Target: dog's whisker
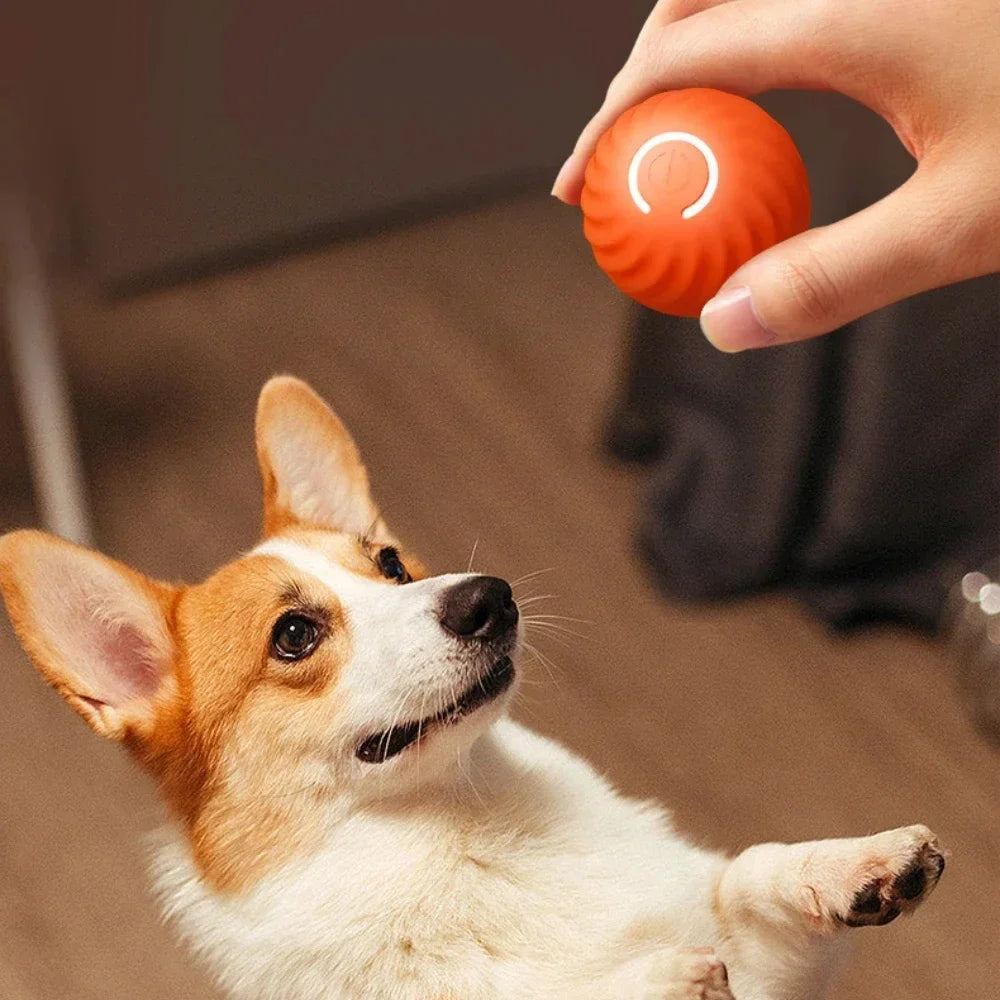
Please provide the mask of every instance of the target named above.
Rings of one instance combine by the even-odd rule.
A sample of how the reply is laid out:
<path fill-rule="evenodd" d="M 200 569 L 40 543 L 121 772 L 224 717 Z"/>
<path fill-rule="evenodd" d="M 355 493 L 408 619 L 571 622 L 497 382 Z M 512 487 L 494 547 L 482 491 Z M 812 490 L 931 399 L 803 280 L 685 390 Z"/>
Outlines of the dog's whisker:
<path fill-rule="evenodd" d="M 415 749 L 416 755 L 416 763 L 417 779 L 418 785 L 420 780 L 420 756 L 422 745 L 423 729 L 425 717 L 425 706 L 427 695 L 427 691 L 425 687 L 421 695 L 420 714 L 418 725 L 416 745 Z"/>
<path fill-rule="evenodd" d="M 552 660 L 545 655 L 532 643 L 525 641 L 524 646 L 526 652 L 533 657 L 535 661 L 539 663 L 545 671 L 550 682 L 559 690 L 560 688 L 558 676 L 559 669 Z"/>
<path fill-rule="evenodd" d="M 559 630 L 569 630 L 569 626 L 564 622 L 543 617 L 537 617 L 530 614 L 522 615 L 523 624 Z"/>
<path fill-rule="evenodd" d="M 510 586 L 514 588 L 527 582 L 543 574 L 554 571 L 555 567 L 549 567 L 527 573 L 510 582 Z"/>
<path fill-rule="evenodd" d="M 556 625 L 549 622 L 524 622 L 524 631 L 532 635 L 543 635 L 552 638 L 566 646 L 573 646 L 572 639 L 580 639 L 585 640 L 589 637 L 583 633 L 575 631 L 563 625 Z"/>
<path fill-rule="evenodd" d="M 317 780 L 297 788 L 280 792 L 268 793 L 256 796 L 250 799 L 244 800 L 246 805 L 251 805 L 283 799 L 308 793 L 317 789 L 330 787 L 329 783 L 319 780 Z"/>
<path fill-rule="evenodd" d="M 379 756 L 385 756 L 393 731 L 399 726 L 408 693 L 404 692 L 399 695 L 394 703 L 390 717 L 392 721 L 390 726 L 385 731 L 379 745 Z M 379 795 L 380 799 L 384 798 L 385 771 L 383 769 L 379 777 Z"/>
<path fill-rule="evenodd" d="M 531 632 L 532 637 L 557 644 L 561 649 L 570 649 L 574 647 L 576 637 L 572 639 L 560 635 L 544 632 L 539 633 Z"/>
<path fill-rule="evenodd" d="M 572 648 L 580 639 L 585 638 L 577 634 L 572 633 L 568 634 L 558 631 L 548 630 L 534 626 L 526 627 L 527 633 L 534 638 L 538 639 L 543 638 L 557 643 L 564 648 Z"/>
<path fill-rule="evenodd" d="M 591 620 L 563 615 L 547 613 L 533 613 L 530 617 L 535 620 L 548 620 L 565 621 L 578 624 L 591 625 L 596 624 Z"/>
<path fill-rule="evenodd" d="M 558 595 L 548 594 L 539 594 L 537 595 L 529 595 L 523 598 L 518 598 L 517 601 L 519 608 L 524 608 L 543 600 L 557 599 Z"/>
<path fill-rule="evenodd" d="M 522 688 L 531 688 L 533 687 L 544 688 L 547 683 L 536 678 L 522 678 L 520 682 Z"/>
<path fill-rule="evenodd" d="M 530 698 L 525 698 L 520 702 L 521 714 L 529 719 L 533 724 L 538 722 L 539 718 L 539 713 L 536 706 Z"/>
<path fill-rule="evenodd" d="M 561 672 L 554 662 L 548 655 L 544 653 L 536 646 L 530 643 L 530 648 L 526 645 L 529 651 L 540 664 L 550 672 L 550 677 L 554 680 L 557 673 Z"/>
<path fill-rule="evenodd" d="M 595 623 L 565 616 L 541 614 L 531 612 L 520 615 L 523 622 L 544 627 L 569 630 L 569 626 L 591 627 Z"/>
<path fill-rule="evenodd" d="M 467 566 L 467 572 L 471 573 L 475 557 L 480 539 L 478 535 L 474 542 Z"/>
<path fill-rule="evenodd" d="M 463 755 L 462 748 L 458 747 L 456 753 L 457 764 L 460 773 L 468 786 L 476 797 L 481 806 L 485 806 L 485 801 L 482 796 L 471 773 L 467 771 L 463 765 Z"/>

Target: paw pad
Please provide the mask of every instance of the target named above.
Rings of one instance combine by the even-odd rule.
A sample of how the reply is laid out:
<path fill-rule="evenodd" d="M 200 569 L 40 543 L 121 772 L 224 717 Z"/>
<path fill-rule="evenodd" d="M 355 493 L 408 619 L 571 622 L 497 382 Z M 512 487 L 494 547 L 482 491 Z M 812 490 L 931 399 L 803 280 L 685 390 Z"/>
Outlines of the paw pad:
<path fill-rule="evenodd" d="M 670 954 L 655 967 L 653 978 L 655 985 L 653 993 L 657 1000 L 734 1000 L 729 987 L 726 968 L 711 948 L 681 949 Z"/>
<path fill-rule="evenodd" d="M 848 913 L 840 919 L 850 927 L 885 925 L 918 906 L 935 887 L 945 869 L 945 858 L 934 842 L 925 842 L 917 846 L 900 870 L 887 872 L 884 876 L 870 880 L 855 893 Z"/>

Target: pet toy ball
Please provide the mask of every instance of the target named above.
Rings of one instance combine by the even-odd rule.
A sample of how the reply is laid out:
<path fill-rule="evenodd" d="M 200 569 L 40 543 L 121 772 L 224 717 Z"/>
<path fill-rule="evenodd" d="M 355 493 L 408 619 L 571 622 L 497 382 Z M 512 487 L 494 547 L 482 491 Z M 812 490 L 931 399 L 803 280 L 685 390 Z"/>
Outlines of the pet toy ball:
<path fill-rule="evenodd" d="M 581 199 L 585 235 L 600 266 L 623 292 L 656 311 L 693 318 L 737 268 L 763 250 L 808 228 L 811 195 L 804 164 L 786 130 L 751 100 L 712 89 L 687 89 L 657 94 L 622 114 L 600 139 L 588 165 Z"/>

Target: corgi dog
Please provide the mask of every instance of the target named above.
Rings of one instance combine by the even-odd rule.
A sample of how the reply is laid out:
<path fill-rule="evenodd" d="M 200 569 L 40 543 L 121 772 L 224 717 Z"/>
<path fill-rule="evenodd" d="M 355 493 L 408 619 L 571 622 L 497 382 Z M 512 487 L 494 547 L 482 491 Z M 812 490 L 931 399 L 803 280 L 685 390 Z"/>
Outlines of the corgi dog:
<path fill-rule="evenodd" d="M 263 541 L 197 586 L 160 582 L 96 553 L 32 530 L 0 538 L 0 585 L 17 635 L 42 674 L 99 735 L 121 742 L 158 785 L 171 819 L 154 855 L 155 885 L 167 916 L 231 998 L 252 1000 L 819 1000 L 851 928 L 883 924 L 916 908 L 937 885 L 946 861 L 933 834 L 921 825 L 854 839 L 754 846 L 734 858 L 696 848 L 679 837 L 661 808 L 622 797 L 581 759 L 505 716 L 521 677 L 521 621 L 510 586 L 499 578 L 469 573 L 430 576 L 382 522 L 356 445 L 338 418 L 307 385 L 287 376 L 268 381 L 258 401 L 256 440 L 263 485 Z"/>

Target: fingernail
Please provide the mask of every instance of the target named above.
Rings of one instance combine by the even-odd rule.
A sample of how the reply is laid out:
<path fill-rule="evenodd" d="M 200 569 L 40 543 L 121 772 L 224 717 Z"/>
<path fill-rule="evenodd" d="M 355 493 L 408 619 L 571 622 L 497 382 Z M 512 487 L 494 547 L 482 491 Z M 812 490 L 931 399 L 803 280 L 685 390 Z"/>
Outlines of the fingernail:
<path fill-rule="evenodd" d="M 560 169 L 554 182 L 551 192 L 551 194 L 556 197 L 560 197 L 556 193 L 556 189 L 559 187 L 565 176 L 569 172 L 569 168 L 574 156 L 571 155 L 564 163 Z"/>
<path fill-rule="evenodd" d="M 777 336 L 762 323 L 753 306 L 750 289 L 746 286 L 740 286 L 722 292 L 708 302 L 701 312 L 700 320 L 702 331 L 711 344 L 721 351 L 735 353 L 751 348 L 766 346 L 777 341 Z"/>

